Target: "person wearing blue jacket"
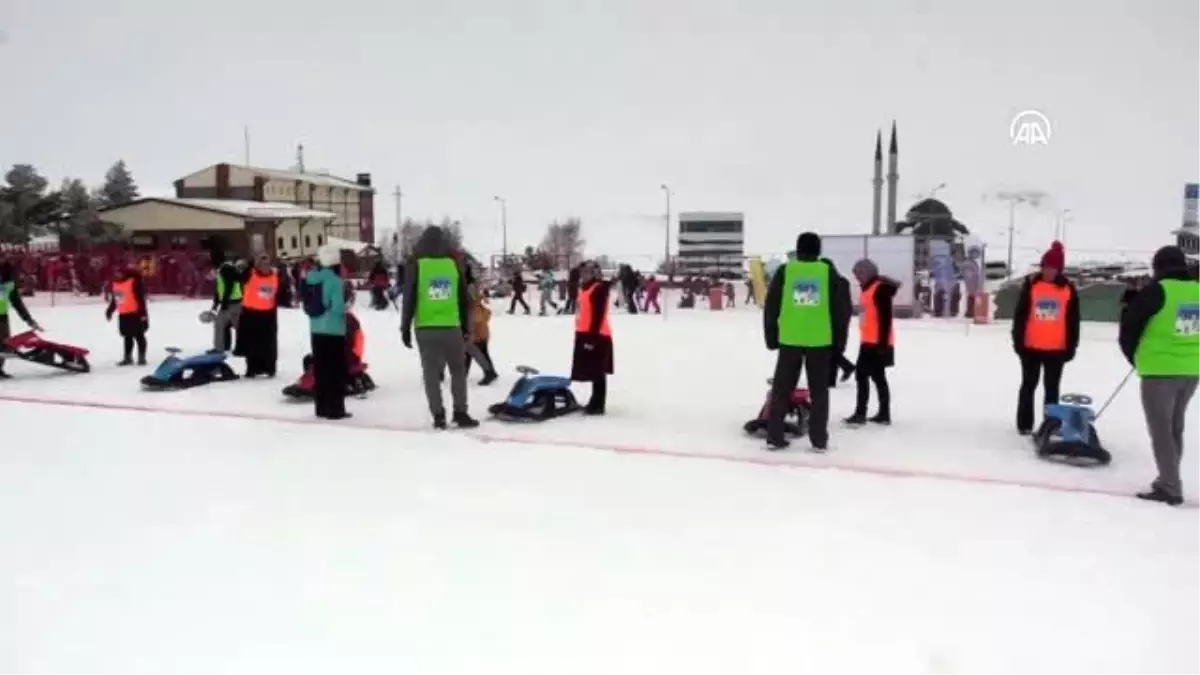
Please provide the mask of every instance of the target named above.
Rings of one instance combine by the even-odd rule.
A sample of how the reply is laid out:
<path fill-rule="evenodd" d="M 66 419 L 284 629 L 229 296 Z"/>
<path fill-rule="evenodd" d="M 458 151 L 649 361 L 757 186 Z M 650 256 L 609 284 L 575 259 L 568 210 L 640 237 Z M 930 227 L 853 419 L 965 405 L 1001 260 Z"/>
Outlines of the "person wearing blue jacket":
<path fill-rule="evenodd" d="M 313 364 L 315 415 L 320 418 L 334 420 L 352 417 L 345 409 L 346 379 L 348 375 L 347 350 L 347 327 L 344 282 L 341 277 L 340 250 L 328 245 L 321 248 L 318 255 L 318 267 L 311 269 L 304 278 L 301 290 L 305 311 L 309 318 Z"/>

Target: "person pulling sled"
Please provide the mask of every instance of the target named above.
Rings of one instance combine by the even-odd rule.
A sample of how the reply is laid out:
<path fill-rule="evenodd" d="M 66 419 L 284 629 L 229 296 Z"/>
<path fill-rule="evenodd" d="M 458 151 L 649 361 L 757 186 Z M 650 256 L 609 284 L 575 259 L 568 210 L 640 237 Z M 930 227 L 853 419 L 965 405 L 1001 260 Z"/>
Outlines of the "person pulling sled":
<path fill-rule="evenodd" d="M 10 307 L 33 331 L 41 331 L 41 327 L 31 316 L 23 302 L 20 292 L 15 270 L 9 261 L 0 262 L 0 379 L 8 379 L 12 377 L 4 371 L 5 360 L 3 356 L 5 342 L 11 337 L 11 326 L 9 316 Z"/>

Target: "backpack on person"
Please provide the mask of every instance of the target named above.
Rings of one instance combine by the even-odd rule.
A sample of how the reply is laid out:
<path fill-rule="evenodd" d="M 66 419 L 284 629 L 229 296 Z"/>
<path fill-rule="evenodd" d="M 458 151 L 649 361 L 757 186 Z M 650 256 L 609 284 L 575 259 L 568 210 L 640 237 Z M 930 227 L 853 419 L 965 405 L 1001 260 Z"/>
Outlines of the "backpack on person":
<path fill-rule="evenodd" d="M 323 284 L 310 282 L 306 279 L 301 283 L 300 295 L 304 312 L 311 318 L 317 318 L 324 315 L 328 310 L 323 298 Z"/>

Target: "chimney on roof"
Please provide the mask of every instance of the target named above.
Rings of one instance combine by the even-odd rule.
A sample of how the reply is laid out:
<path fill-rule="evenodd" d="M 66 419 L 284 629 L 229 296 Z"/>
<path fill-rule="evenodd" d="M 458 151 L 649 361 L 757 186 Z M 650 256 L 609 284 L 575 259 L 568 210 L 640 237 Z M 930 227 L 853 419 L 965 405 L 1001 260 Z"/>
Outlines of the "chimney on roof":
<path fill-rule="evenodd" d="M 358 173 L 356 176 L 356 183 L 361 186 L 366 187 L 372 187 L 371 177 L 371 173 Z"/>

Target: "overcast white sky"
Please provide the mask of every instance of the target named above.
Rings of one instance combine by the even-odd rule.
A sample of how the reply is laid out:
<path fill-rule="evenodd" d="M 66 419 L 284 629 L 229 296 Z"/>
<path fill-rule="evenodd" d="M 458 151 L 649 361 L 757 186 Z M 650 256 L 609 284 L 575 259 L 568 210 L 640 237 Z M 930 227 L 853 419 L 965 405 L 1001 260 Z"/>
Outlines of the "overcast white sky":
<path fill-rule="evenodd" d="M 146 192 L 168 194 L 172 179 L 209 164 L 243 159 L 243 124 L 251 127 L 253 164 L 284 167 L 294 162 L 294 146 L 303 142 L 308 166 L 347 175 L 370 170 L 379 189 L 378 225 L 394 221 L 393 185 L 402 184 L 406 215 L 462 218 L 473 248 L 500 249 L 494 194 L 508 198 L 510 247 L 537 242 L 547 220 L 573 214 L 584 218 L 590 253 L 648 257 L 662 250 L 663 181 L 672 185 L 679 210 L 744 210 L 750 253 L 785 251 L 803 228 L 827 234 L 867 231 L 871 216 L 871 159 L 875 130 L 897 119 L 900 133 L 900 214 L 915 194 L 948 182 L 940 195 L 972 230 L 1002 249 L 1008 210 L 980 197 L 1001 188 L 1030 187 L 1048 191 L 1075 214 L 1067 239 L 1068 256 L 1107 251 L 1147 252 L 1166 242 L 1181 219 L 1183 183 L 1200 178 L 1200 67 L 1197 0 L 729 0 L 472 0 L 310 1 L 6 0 L 0 3 L 4 81 L 0 104 L 0 164 L 33 163 L 55 180 L 70 174 L 97 181 L 112 160 L 125 158 Z M 1054 123 L 1049 147 L 1013 147 L 1008 134 L 1012 115 L 1028 108 L 1043 111 Z M 1021 212 L 1018 248 L 1033 257 L 1050 243 L 1053 213 Z"/>

